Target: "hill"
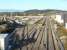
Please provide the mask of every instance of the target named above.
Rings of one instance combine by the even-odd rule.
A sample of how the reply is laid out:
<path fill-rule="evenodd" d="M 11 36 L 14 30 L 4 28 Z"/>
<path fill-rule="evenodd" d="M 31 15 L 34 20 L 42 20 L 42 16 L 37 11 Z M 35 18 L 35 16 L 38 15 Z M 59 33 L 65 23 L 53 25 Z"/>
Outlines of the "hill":
<path fill-rule="evenodd" d="M 51 13 L 67 13 L 67 11 L 59 10 L 50 9 L 42 10 L 32 9 L 34 10 L 29 10 L 22 12 L 26 14 L 26 15 L 33 14 L 33 15 L 40 14 Z"/>
<path fill-rule="evenodd" d="M 16 15 L 36 15 L 40 14 L 53 13 L 66 13 L 67 15 L 67 11 L 61 10 L 50 9 L 42 10 L 35 9 L 31 10 L 22 11 L 18 10 L 2 10 L 0 11 L 0 15 L 5 15 L 3 14 L 10 15 L 12 14 L 13 16 Z"/>

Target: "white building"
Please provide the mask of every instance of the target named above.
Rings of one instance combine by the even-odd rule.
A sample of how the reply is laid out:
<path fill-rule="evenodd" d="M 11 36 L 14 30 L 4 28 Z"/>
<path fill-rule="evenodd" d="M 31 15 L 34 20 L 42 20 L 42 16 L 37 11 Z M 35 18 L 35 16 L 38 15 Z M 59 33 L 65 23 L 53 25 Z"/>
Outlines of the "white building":
<path fill-rule="evenodd" d="M 64 20 L 62 19 L 62 15 L 56 15 L 56 16 L 55 20 L 59 23 L 64 23 Z"/>
<path fill-rule="evenodd" d="M 0 34 L 0 50 L 11 50 L 13 46 L 12 47 L 13 40 L 12 42 L 13 38 L 13 34 L 10 34 L 10 35 L 7 33 L 3 34 Z"/>
<path fill-rule="evenodd" d="M 52 14 L 50 15 L 52 19 L 53 19 L 59 23 L 62 24 L 63 23 L 66 30 L 67 28 L 67 14 Z"/>
<path fill-rule="evenodd" d="M 6 50 L 7 44 L 7 35 L 9 34 L 0 34 L 0 50 Z"/>
<path fill-rule="evenodd" d="M 60 14 L 51 14 L 51 18 L 52 18 L 56 21 L 61 24 L 65 22 L 64 21 L 62 18 L 63 16 Z"/>

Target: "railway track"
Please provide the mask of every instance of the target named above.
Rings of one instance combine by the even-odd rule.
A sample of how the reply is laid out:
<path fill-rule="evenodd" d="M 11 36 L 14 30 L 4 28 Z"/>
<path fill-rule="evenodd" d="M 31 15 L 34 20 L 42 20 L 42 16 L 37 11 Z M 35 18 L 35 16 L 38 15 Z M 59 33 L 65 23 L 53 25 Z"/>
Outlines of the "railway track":
<path fill-rule="evenodd" d="M 51 20 L 51 19 L 49 19 L 50 27 L 52 38 L 53 40 L 54 50 L 64 50 L 64 48 L 60 40 L 56 34 L 57 32 L 55 30 L 53 24 L 54 26 L 54 22 L 52 21 Z"/>
<path fill-rule="evenodd" d="M 53 26 L 52 25 L 54 25 L 54 22 L 51 23 L 50 21 L 51 24 L 51 27 L 54 40 L 56 44 L 55 45 L 56 50 L 65 50 L 63 44 L 60 39 L 59 39 L 57 34 L 55 33 L 57 33 Z M 52 20 L 51 19 L 51 21 L 52 21 Z M 53 35 L 53 33 L 54 33 L 54 34 Z"/>
<path fill-rule="evenodd" d="M 28 40 L 24 43 L 27 43 L 27 45 L 22 46 L 20 50 L 64 50 L 63 44 L 61 42 L 56 34 L 57 33 L 54 28 L 54 24 L 52 20 L 53 19 L 51 19 L 48 17 L 44 17 L 42 24 L 42 26 L 40 27 L 36 27 L 38 26 L 34 25 L 31 27 L 30 28 L 30 29 L 26 27 L 25 28 L 24 32 L 25 36 L 24 34 L 24 39 Z M 28 29 L 29 29 L 29 30 L 28 31 Z M 21 42 L 21 44 L 22 44 L 22 43 Z"/>

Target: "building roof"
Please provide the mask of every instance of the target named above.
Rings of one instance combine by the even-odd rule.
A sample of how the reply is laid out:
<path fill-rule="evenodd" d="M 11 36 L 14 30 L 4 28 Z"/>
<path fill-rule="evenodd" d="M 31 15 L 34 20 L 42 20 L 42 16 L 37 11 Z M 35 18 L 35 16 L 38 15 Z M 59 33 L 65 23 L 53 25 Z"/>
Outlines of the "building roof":
<path fill-rule="evenodd" d="M 9 34 L 0 34 L 0 39 L 4 38 Z"/>

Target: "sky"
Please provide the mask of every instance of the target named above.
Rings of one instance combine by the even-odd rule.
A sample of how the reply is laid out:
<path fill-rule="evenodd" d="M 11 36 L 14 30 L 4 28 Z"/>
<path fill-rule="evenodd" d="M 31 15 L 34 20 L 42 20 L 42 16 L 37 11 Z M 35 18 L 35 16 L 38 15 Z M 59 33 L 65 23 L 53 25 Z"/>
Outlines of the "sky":
<path fill-rule="evenodd" d="M 11 9 L 20 10 L 24 10 L 37 9 L 56 9 L 63 10 L 67 10 L 67 0 L 0 0 L 0 9 Z"/>

